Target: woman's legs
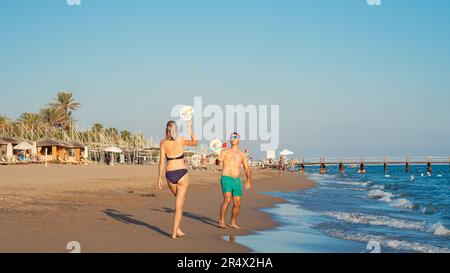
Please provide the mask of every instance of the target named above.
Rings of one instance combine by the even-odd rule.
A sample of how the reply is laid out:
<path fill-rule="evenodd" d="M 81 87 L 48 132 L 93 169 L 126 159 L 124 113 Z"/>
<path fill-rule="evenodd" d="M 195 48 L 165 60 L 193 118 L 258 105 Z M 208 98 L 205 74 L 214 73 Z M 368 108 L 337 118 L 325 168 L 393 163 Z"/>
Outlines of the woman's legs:
<path fill-rule="evenodd" d="M 186 193 L 189 183 L 189 178 L 187 174 L 186 176 L 181 179 L 176 186 L 176 190 L 175 194 L 176 198 L 175 207 L 174 221 L 172 237 L 174 239 L 181 236 L 184 236 L 184 234 L 181 230 L 181 222 L 183 214 L 183 209 L 185 201 L 185 197 Z"/>

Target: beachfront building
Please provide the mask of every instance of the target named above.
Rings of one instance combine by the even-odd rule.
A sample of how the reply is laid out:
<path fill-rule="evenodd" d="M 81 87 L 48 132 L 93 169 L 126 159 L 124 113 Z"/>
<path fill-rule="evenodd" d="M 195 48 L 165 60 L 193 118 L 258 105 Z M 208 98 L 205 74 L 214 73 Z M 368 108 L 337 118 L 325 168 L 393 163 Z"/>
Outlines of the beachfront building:
<path fill-rule="evenodd" d="M 44 160 L 51 161 L 65 161 L 67 160 L 68 152 L 68 148 L 66 144 L 57 140 L 46 137 L 41 139 L 36 143 L 38 156 L 44 161 Z"/>
<path fill-rule="evenodd" d="M 0 136 L 0 161 L 4 162 L 9 161 L 14 161 L 20 157 L 22 159 L 30 159 L 32 154 L 33 148 L 33 142 L 20 137 L 13 138 L 4 136 Z M 9 149 L 10 151 L 8 151 L 8 146 L 10 147 Z"/>
<path fill-rule="evenodd" d="M 5 161 L 6 161 L 6 158 L 5 158 L 7 151 L 8 142 L 7 142 L 0 138 L 0 160 Z"/>
<path fill-rule="evenodd" d="M 68 150 L 68 160 L 72 162 L 78 162 L 78 163 L 82 161 L 82 158 L 84 154 L 86 147 L 83 143 L 73 140 L 74 141 L 69 141 L 66 146 L 67 146 Z"/>

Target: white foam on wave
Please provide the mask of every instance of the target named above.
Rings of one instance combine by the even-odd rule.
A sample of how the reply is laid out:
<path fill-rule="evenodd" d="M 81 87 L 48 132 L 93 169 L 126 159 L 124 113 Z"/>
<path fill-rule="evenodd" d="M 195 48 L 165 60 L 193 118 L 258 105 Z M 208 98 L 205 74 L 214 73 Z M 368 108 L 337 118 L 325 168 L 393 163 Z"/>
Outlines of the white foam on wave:
<path fill-rule="evenodd" d="M 439 222 L 435 224 L 428 228 L 428 232 L 435 234 L 433 235 L 444 236 L 450 236 L 450 230 L 444 226 L 441 222 Z"/>
<path fill-rule="evenodd" d="M 414 209 L 416 207 L 415 204 L 408 200 L 408 199 L 401 198 L 396 200 L 394 200 L 391 204 L 390 202 L 389 206 L 401 208 L 406 209 Z"/>
<path fill-rule="evenodd" d="M 367 189 L 365 188 L 344 188 L 342 189 L 357 191 L 367 191 Z"/>
<path fill-rule="evenodd" d="M 350 182 L 338 181 L 340 182 L 336 182 L 336 184 L 348 185 L 359 186 L 367 186 L 371 183 L 369 182 Z"/>
<path fill-rule="evenodd" d="M 396 219 L 384 216 L 369 215 L 357 213 L 337 212 L 327 212 L 326 215 L 333 218 L 340 220 L 357 224 L 367 224 L 381 226 L 385 226 L 402 229 L 410 229 L 423 231 L 425 227 L 425 224 L 421 222 L 409 221 L 400 219 Z"/>
<path fill-rule="evenodd" d="M 387 247 L 400 250 L 413 251 L 423 253 L 450 253 L 450 248 L 443 248 L 435 246 L 429 244 L 425 244 L 400 240 L 390 239 L 383 236 L 368 235 L 364 234 L 347 234 L 340 230 L 332 230 L 326 232 L 334 237 L 341 238 L 347 240 L 357 241 L 362 242 L 367 242 L 374 241 L 379 243 L 383 247 Z"/>
<path fill-rule="evenodd" d="M 367 195 L 370 198 L 379 199 L 383 201 L 390 202 L 392 202 L 392 197 L 394 197 L 394 195 L 392 193 L 383 191 L 384 190 L 377 189 L 373 189 L 372 191 L 371 189 Z"/>
<path fill-rule="evenodd" d="M 450 230 L 446 228 L 443 224 L 439 222 L 435 224 L 428 224 L 424 222 L 415 221 L 393 218 L 385 216 L 381 216 L 364 214 L 358 213 L 336 212 L 326 212 L 325 215 L 339 220 L 356 224 L 365 224 L 379 226 L 385 226 L 393 228 L 415 230 L 424 232 L 431 233 L 438 236 L 450 236 Z"/>

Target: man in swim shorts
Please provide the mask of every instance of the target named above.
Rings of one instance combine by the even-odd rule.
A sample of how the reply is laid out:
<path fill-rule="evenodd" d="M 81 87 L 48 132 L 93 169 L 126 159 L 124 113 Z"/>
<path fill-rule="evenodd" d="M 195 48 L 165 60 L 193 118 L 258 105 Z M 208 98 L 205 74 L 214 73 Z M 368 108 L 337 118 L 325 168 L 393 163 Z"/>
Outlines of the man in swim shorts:
<path fill-rule="evenodd" d="M 237 224 L 237 218 L 240 211 L 242 195 L 243 195 L 242 186 L 240 175 L 241 166 L 243 166 L 246 174 L 247 179 L 245 185 L 246 190 L 251 188 L 251 172 L 246 154 L 239 149 L 240 139 L 240 135 L 237 133 L 233 133 L 230 138 L 231 148 L 222 150 L 218 157 L 218 165 L 223 162 L 223 169 L 221 181 L 222 190 L 224 198 L 220 211 L 220 215 L 219 228 L 228 228 L 225 224 L 225 217 L 232 200 L 233 202 L 233 206 L 231 220 L 229 227 L 236 229 L 241 229 Z"/>

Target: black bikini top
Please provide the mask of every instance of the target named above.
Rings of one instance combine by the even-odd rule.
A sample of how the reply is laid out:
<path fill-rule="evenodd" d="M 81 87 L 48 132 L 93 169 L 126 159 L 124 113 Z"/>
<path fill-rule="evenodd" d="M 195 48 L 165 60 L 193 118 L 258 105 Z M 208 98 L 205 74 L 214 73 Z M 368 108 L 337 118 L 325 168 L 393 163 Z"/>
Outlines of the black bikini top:
<path fill-rule="evenodd" d="M 167 161 L 178 160 L 184 159 L 184 154 L 181 155 L 175 158 L 170 158 L 166 156 Z"/>

